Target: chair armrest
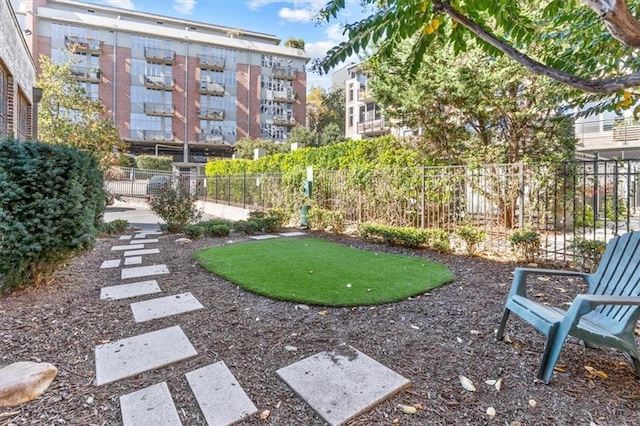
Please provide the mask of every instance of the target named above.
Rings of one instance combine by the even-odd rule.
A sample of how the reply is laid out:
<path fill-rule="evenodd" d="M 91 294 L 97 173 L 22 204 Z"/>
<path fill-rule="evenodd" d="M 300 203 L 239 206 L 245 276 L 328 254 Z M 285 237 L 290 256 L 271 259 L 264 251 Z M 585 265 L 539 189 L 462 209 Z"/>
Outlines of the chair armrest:
<path fill-rule="evenodd" d="M 526 279 L 528 275 L 550 275 L 555 276 L 578 277 L 583 279 L 588 283 L 588 279 L 592 274 L 577 271 L 534 268 L 522 268 L 520 267 L 515 269 L 512 285 L 509 296 L 517 295 L 526 297 Z"/>
<path fill-rule="evenodd" d="M 579 294 L 573 301 L 564 318 L 560 327 L 568 330 L 577 324 L 582 316 L 594 310 L 597 306 L 604 305 L 640 305 L 640 297 L 624 296 L 596 295 L 586 294 Z"/>

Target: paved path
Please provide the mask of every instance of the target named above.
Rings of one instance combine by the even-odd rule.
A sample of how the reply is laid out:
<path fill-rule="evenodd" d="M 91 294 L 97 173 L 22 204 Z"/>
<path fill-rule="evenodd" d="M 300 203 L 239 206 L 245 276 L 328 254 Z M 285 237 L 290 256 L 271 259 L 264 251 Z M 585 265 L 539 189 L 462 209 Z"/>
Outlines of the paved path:
<path fill-rule="evenodd" d="M 280 369 L 276 373 L 330 425 L 341 425 L 411 384 L 408 380 L 353 348 L 345 346 L 320 353 Z M 216 309 L 204 306 L 190 293 L 174 294 L 162 285 L 162 277 L 171 272 L 167 265 L 154 263 L 158 249 L 154 247 L 158 242 L 157 217 L 139 207 L 132 209 L 115 206 L 105 213 L 105 220 L 125 219 L 141 230 L 133 235 L 121 236 L 98 271 L 120 268 L 122 284 L 103 288 L 100 296 L 107 310 L 112 300 L 128 298 L 134 300 L 130 304 L 135 322 L 143 322 L 165 317 L 175 317 L 177 324 L 182 313 L 200 309 Z M 154 369 L 160 369 L 168 365 L 198 356 L 197 348 L 193 346 L 178 324 L 170 327 L 95 346 L 96 386 L 111 383 Z M 184 374 L 204 417 L 209 425 L 231 425 L 259 411 L 222 360 Z M 125 426 L 174 425 L 182 424 L 165 381 L 120 396 L 122 422 Z M 256 236 L 253 239 L 298 237 L 302 233 L 285 233 L 280 235 Z M 136 248 L 135 267 L 129 266 L 134 256 L 127 256 L 129 247 Z M 137 296 L 157 294 L 155 298 L 136 302 Z M 144 281 L 128 282 L 144 277 Z"/>

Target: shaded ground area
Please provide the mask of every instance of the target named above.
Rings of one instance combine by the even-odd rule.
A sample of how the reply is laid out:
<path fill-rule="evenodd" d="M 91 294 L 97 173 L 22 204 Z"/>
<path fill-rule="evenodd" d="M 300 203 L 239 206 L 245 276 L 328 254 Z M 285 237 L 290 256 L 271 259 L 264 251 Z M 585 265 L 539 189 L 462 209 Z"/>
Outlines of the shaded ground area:
<path fill-rule="evenodd" d="M 0 365 L 26 360 L 51 362 L 60 369 L 59 376 L 41 398 L 14 409 L 0 409 L 0 424 L 120 424 L 119 396 L 166 380 L 184 425 L 206 424 L 185 378 L 186 373 L 218 361 L 224 361 L 259 410 L 272 410 L 267 421 L 255 416 L 241 423 L 245 425 L 323 425 L 323 420 L 274 374 L 277 369 L 346 342 L 412 381 L 413 386 L 352 421 L 350 425 L 391 425 L 396 418 L 401 425 L 501 424 L 514 425 L 585 424 L 607 425 L 640 424 L 640 383 L 623 353 L 607 349 L 585 349 L 575 340 L 568 341 L 559 362 L 567 371 L 556 373 L 549 387 L 534 381 L 543 345 L 543 336 L 513 315 L 506 329 L 512 343 L 495 342 L 493 335 L 500 319 L 514 265 L 490 260 L 370 245 L 355 238 L 314 235 L 344 244 L 382 252 L 402 252 L 442 262 L 452 270 L 456 281 L 410 300 L 375 307 L 298 309 L 294 303 L 282 302 L 251 294 L 205 271 L 192 257 L 194 250 L 245 238 L 201 239 L 186 247 L 174 244 L 175 236 L 160 236 L 160 254 L 145 257 L 145 264 L 166 262 L 172 274 L 156 278 L 166 295 L 190 291 L 206 309 L 136 325 L 127 300 L 99 301 L 100 287 L 120 284 L 120 269 L 98 270 L 102 261 L 117 257 L 109 251 L 118 239 L 101 239 L 94 250 L 74 260 L 50 286 L 25 290 L 0 299 Z M 100 387 L 94 386 L 94 346 L 175 325 L 180 325 L 198 352 L 195 358 Z M 543 279 L 530 282 L 538 299 L 559 305 L 570 301 L 580 286 L 576 282 Z M 460 374 L 474 382 L 478 392 L 466 392 L 459 383 Z M 608 380 L 588 376 L 585 365 L 608 373 Z M 403 414 L 398 404 L 417 405 L 419 410 L 414 415 Z M 502 378 L 505 384 L 500 392 L 484 381 Z M 491 419 L 485 412 L 492 406 L 498 415 Z M 290 345 L 299 349 L 292 352 L 284 348 Z M 150 294 L 135 301 L 155 298 Z"/>

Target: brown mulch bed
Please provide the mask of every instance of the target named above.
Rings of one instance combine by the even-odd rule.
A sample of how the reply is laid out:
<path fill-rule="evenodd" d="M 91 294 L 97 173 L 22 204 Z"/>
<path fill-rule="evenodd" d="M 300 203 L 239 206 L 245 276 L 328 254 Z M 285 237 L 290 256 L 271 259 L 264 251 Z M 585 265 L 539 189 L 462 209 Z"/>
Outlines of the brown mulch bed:
<path fill-rule="evenodd" d="M 566 342 L 559 364 L 566 367 L 556 373 L 549 386 L 534 381 L 544 342 L 542 335 L 513 315 L 506 329 L 512 343 L 497 342 L 494 338 L 515 264 L 486 259 L 372 245 L 355 238 L 317 234 L 321 237 L 370 250 L 407 253 L 445 263 L 454 273 L 455 281 L 421 296 L 398 303 L 370 307 L 297 309 L 295 304 L 255 295 L 207 272 L 193 260 L 193 252 L 201 248 L 245 239 L 239 236 L 221 239 L 202 239 L 185 246 L 174 244 L 175 236 L 160 236 L 160 255 L 145 256 L 145 264 L 166 263 L 173 274 L 156 277 L 165 295 L 190 291 L 205 307 L 202 311 L 136 324 L 129 307 L 131 300 L 99 301 L 100 287 L 120 284 L 119 269 L 99 270 L 102 261 L 116 257 L 109 249 L 120 242 L 115 238 L 100 239 L 93 250 L 75 259 L 49 286 L 17 291 L 0 299 L 0 366 L 24 360 L 51 362 L 59 368 L 59 375 L 42 397 L 18 407 L 0 409 L 0 425 L 59 425 L 63 424 L 114 425 L 121 423 L 119 396 L 166 380 L 184 425 L 206 424 L 185 378 L 185 373 L 215 362 L 224 361 L 260 411 L 272 411 L 265 421 L 255 414 L 241 425 L 322 425 L 324 421 L 274 373 L 277 369 L 345 342 L 411 380 L 412 386 L 351 421 L 350 425 L 444 425 L 461 424 L 544 425 L 629 425 L 640 424 L 640 381 L 635 376 L 626 356 L 612 349 L 586 349 L 573 339 Z M 94 346 L 175 325 L 180 325 L 198 352 L 197 357 L 100 387 L 94 385 Z M 550 280 L 532 280 L 532 294 L 557 306 L 571 301 L 575 293 L 584 289 L 579 282 Z M 458 378 L 463 374 L 477 386 L 477 392 L 464 391 Z M 585 365 L 606 372 L 608 379 L 590 377 Z M 416 405 L 417 414 L 404 414 L 397 404 Z M 500 391 L 484 382 L 503 378 L 504 385 Z M 493 419 L 485 413 L 490 406 L 498 413 Z M 287 344 L 299 348 L 296 352 L 285 350 Z M 148 295 L 135 300 L 151 299 L 158 295 Z"/>

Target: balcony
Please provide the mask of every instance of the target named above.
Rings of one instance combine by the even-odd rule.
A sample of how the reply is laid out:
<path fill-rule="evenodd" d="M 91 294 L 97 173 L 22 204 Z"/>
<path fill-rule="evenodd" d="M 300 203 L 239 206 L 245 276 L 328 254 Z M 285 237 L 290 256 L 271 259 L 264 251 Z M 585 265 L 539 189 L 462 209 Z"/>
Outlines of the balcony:
<path fill-rule="evenodd" d="M 293 80 L 297 78 L 297 72 L 298 72 L 297 68 L 289 67 L 277 66 L 273 66 L 272 76 L 275 78 L 279 78 L 284 79 Z"/>
<path fill-rule="evenodd" d="M 229 143 L 225 141 L 225 139 L 224 135 L 219 134 L 215 134 L 204 132 L 200 132 L 199 135 L 198 142 L 201 143 L 206 143 L 222 145 L 229 144 Z"/>
<path fill-rule="evenodd" d="M 297 99 L 297 93 L 292 90 L 284 90 L 278 91 L 274 90 L 271 94 L 271 97 L 273 101 L 281 102 L 294 103 Z"/>
<path fill-rule="evenodd" d="M 144 55 L 147 61 L 153 62 L 174 63 L 176 58 L 176 54 L 174 50 L 169 49 L 165 49 L 145 47 L 144 50 Z"/>
<path fill-rule="evenodd" d="M 166 76 L 156 76 L 144 75 L 144 82 L 146 87 L 152 89 L 173 90 L 174 86 L 174 81 L 172 77 Z"/>
<path fill-rule="evenodd" d="M 225 92 L 225 85 L 221 83 L 209 82 L 203 81 L 200 85 L 199 92 L 202 94 L 206 94 L 216 96 L 224 96 Z"/>
<path fill-rule="evenodd" d="M 174 109 L 173 105 L 161 103 L 154 103 L 144 102 L 144 110 L 145 114 L 152 116 L 172 116 L 174 113 Z"/>
<path fill-rule="evenodd" d="M 597 151 L 633 149 L 640 148 L 640 122 L 636 121 L 631 118 L 614 118 L 610 119 L 606 119 L 583 121 L 579 121 L 575 123 L 575 135 L 578 140 L 578 144 L 577 149 L 581 151 Z"/>
<path fill-rule="evenodd" d="M 101 80 L 101 71 L 96 68 L 81 67 L 75 66 L 70 67 L 71 74 L 70 72 L 71 77 L 78 81 L 91 82 L 99 83 Z"/>
<path fill-rule="evenodd" d="M 285 116 L 286 115 L 275 115 L 273 118 L 273 124 L 275 125 L 290 126 L 294 126 L 297 124 L 294 118 Z"/>
<path fill-rule="evenodd" d="M 224 120 L 225 115 L 225 111 L 222 109 L 208 108 L 202 107 L 204 108 L 200 108 L 197 115 L 199 119 L 220 121 Z"/>
<path fill-rule="evenodd" d="M 373 119 L 358 123 L 357 128 L 358 133 L 369 136 L 381 134 L 388 133 L 389 129 L 386 125 L 385 117 L 380 117 L 382 118 Z"/>
<path fill-rule="evenodd" d="M 225 58 L 223 57 L 202 54 L 198 54 L 198 64 L 199 68 L 203 69 L 218 70 L 224 70 L 225 66 Z"/>
<path fill-rule="evenodd" d="M 65 36 L 65 46 L 71 51 L 79 53 L 87 53 L 98 54 L 102 53 L 103 42 L 97 39 L 77 36 Z"/>
<path fill-rule="evenodd" d="M 170 142 L 174 140 L 174 136 L 172 131 L 143 130 L 143 139 L 146 141 L 159 141 Z"/>
<path fill-rule="evenodd" d="M 361 86 L 358 92 L 358 101 L 366 103 L 375 102 L 375 100 L 372 92 L 365 87 Z"/>

